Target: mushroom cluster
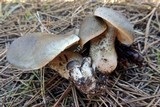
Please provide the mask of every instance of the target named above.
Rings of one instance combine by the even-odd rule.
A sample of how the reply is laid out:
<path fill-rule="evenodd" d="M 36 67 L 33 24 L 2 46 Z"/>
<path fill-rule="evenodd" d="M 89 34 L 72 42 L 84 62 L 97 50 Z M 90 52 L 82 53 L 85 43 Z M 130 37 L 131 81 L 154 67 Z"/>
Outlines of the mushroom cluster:
<path fill-rule="evenodd" d="M 21 69 L 26 70 L 32 70 L 41 68 L 47 64 L 53 69 L 58 72 L 61 76 L 71 81 L 75 84 L 78 89 L 87 94 L 93 94 L 102 89 L 101 85 L 98 85 L 98 81 L 95 76 L 97 70 L 105 74 L 114 71 L 117 65 L 117 54 L 115 50 L 115 42 L 116 36 L 122 44 L 128 45 L 132 45 L 134 39 L 133 36 L 133 31 L 134 33 L 133 27 L 127 19 L 121 14 L 111 9 L 104 7 L 100 7 L 94 10 L 93 15 L 86 17 L 83 21 L 80 27 L 78 34 L 72 31 L 64 35 L 57 35 L 45 33 L 30 33 L 17 39 L 13 42 L 8 50 L 7 55 L 7 60 L 13 65 Z M 84 57 L 79 53 L 74 51 L 70 47 L 74 45 L 79 45 L 82 49 L 87 42 L 90 42 L 89 56 Z"/>

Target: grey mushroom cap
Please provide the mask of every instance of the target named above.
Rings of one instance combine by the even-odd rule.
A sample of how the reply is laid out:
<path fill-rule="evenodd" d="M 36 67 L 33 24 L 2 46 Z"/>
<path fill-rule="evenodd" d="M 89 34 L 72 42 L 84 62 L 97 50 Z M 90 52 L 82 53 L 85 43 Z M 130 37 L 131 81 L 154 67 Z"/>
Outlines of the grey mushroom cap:
<path fill-rule="evenodd" d="M 93 16 L 89 16 L 85 18 L 82 23 L 80 27 L 79 34 L 80 40 L 80 44 L 83 48 L 83 45 L 92 39 L 98 36 L 104 32 L 107 28 L 107 25 L 106 24 L 101 18 Z"/>
<path fill-rule="evenodd" d="M 128 20 L 128 19 L 121 14 L 117 12 L 112 9 L 104 7 L 100 7 L 98 8 L 94 11 L 94 15 L 99 17 L 103 19 L 112 25 L 118 30 L 118 34 L 117 37 L 120 42 L 124 44 L 129 45 L 133 43 L 134 39 L 134 31 L 133 26 Z"/>
<path fill-rule="evenodd" d="M 63 36 L 61 35 L 57 35 L 45 33 L 30 33 L 28 34 L 23 36 L 15 40 L 10 46 L 7 52 L 7 60 L 13 65 L 21 69 L 26 70 L 31 70 L 38 69 L 44 66 L 48 63 L 64 50 L 74 44 L 79 41 L 79 37 L 78 36 L 74 34 L 70 34 L 70 33 Z"/>

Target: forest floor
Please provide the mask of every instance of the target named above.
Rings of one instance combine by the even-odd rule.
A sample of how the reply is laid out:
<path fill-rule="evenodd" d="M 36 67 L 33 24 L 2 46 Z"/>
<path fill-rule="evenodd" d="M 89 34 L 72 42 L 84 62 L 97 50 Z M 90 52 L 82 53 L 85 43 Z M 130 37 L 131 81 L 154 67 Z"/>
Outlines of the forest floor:
<path fill-rule="evenodd" d="M 25 3 L 2 3 L 2 7 L 0 15 L 0 106 L 3 107 L 49 107 L 53 106 L 54 107 L 93 107 L 139 107 L 156 107 L 160 106 L 160 6 L 156 3 L 132 3 L 128 2 L 124 3 L 106 3 L 81 0 L 71 2 L 55 1 L 53 2 Z M 12 41 L 21 36 L 29 32 L 45 32 L 57 34 L 63 34 L 66 32 L 76 28 L 79 28 L 82 21 L 85 17 L 93 13 L 94 9 L 101 6 L 108 7 L 122 13 L 134 25 L 134 29 L 136 37 L 134 43 L 138 51 L 143 55 L 144 59 L 144 63 L 142 67 L 138 67 L 138 66 L 134 64 L 130 64 L 129 67 L 123 69 L 115 70 L 114 73 L 108 75 L 108 82 L 109 86 L 106 90 L 105 94 L 101 96 L 96 96 L 92 98 L 89 98 L 78 90 L 67 80 L 59 76 L 60 75 L 46 66 L 41 69 L 32 71 L 34 70 L 26 71 L 20 70 L 11 65 L 6 59 L 6 53 L 8 48 Z"/>

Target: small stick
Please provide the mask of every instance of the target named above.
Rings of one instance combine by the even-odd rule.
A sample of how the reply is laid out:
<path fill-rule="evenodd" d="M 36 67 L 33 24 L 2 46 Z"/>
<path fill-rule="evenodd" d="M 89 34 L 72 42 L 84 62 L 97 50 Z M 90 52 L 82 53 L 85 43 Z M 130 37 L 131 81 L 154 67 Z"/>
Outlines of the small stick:
<path fill-rule="evenodd" d="M 148 103 L 147 107 L 152 107 L 153 104 L 156 99 L 157 98 L 153 98 L 149 104 Z M 156 95 L 157 94 L 159 90 L 159 86 L 158 85 L 153 95 Z"/>
<path fill-rule="evenodd" d="M 62 99 L 66 97 L 71 90 L 72 88 L 72 83 L 70 83 L 66 90 L 65 90 L 61 96 L 58 100 L 52 107 L 59 107 L 59 105 Z"/>
<path fill-rule="evenodd" d="M 41 20 L 40 19 L 39 13 L 37 11 L 37 15 L 35 15 L 37 19 L 41 25 L 47 32 L 47 33 L 51 33 L 43 24 Z"/>
<path fill-rule="evenodd" d="M 144 97 L 136 98 L 132 100 L 131 98 L 127 103 L 127 101 L 124 103 L 120 103 L 123 104 L 127 104 L 135 102 L 144 100 L 153 98 L 158 97 L 160 97 L 160 94 L 155 94 L 157 95 L 152 95 Z"/>
<path fill-rule="evenodd" d="M 153 107 L 157 107 L 159 102 L 160 102 L 160 99 L 158 99 L 153 106 Z"/>
<path fill-rule="evenodd" d="M 142 53 L 146 52 L 147 49 L 156 44 L 160 42 L 160 38 L 159 40 L 157 40 L 153 42 L 148 45 L 147 45 L 145 49 L 143 49 Z"/>
<path fill-rule="evenodd" d="M 108 95 L 119 105 L 117 106 L 123 107 L 119 102 L 112 94 L 112 93 L 107 90 L 106 90 Z"/>
<path fill-rule="evenodd" d="M 43 101 L 45 107 L 46 107 L 46 103 L 45 92 L 45 85 L 44 81 L 45 83 L 44 76 L 44 69 L 43 68 L 39 70 L 41 70 L 41 94 Z"/>
<path fill-rule="evenodd" d="M 160 3 L 159 2 L 155 8 L 152 8 L 154 9 L 150 12 L 152 13 L 148 21 L 146 28 L 145 36 L 144 49 L 142 51 L 143 54 L 145 50 L 146 50 L 148 41 L 149 31 L 151 21 L 154 14 Z"/>
<path fill-rule="evenodd" d="M 78 101 L 77 95 L 75 87 L 76 86 L 72 87 L 73 98 L 74 98 L 75 107 L 80 107 Z"/>

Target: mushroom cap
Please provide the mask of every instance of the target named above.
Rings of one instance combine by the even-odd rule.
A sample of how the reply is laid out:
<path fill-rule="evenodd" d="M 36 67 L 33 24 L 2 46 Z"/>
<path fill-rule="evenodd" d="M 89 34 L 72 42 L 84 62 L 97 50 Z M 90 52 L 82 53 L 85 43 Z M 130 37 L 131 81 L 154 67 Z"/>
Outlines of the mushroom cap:
<path fill-rule="evenodd" d="M 7 60 L 12 64 L 17 67 L 21 69 L 28 70 L 38 69 L 44 66 L 48 63 L 64 50 L 69 47 L 75 43 L 79 41 L 79 37 L 77 35 L 73 34 L 72 35 L 71 32 L 67 34 L 62 36 L 63 35 L 57 35 L 45 33 L 30 33 L 15 40 L 10 46 L 7 52 Z"/>
<path fill-rule="evenodd" d="M 82 23 L 80 27 L 79 35 L 80 39 L 80 45 L 83 47 L 84 44 L 90 40 L 96 37 L 104 32 L 107 28 L 107 26 L 101 18 L 93 16 L 89 16 L 85 18 Z"/>
<path fill-rule="evenodd" d="M 134 30 L 132 25 L 128 20 L 128 19 L 121 14 L 111 9 L 104 7 L 100 7 L 96 9 L 94 13 L 94 15 L 99 17 L 103 19 L 112 25 L 117 29 L 118 29 L 118 33 L 119 32 L 117 36 L 118 40 L 122 43 L 128 45 L 132 44 L 134 40 L 133 33 L 134 35 Z"/>

